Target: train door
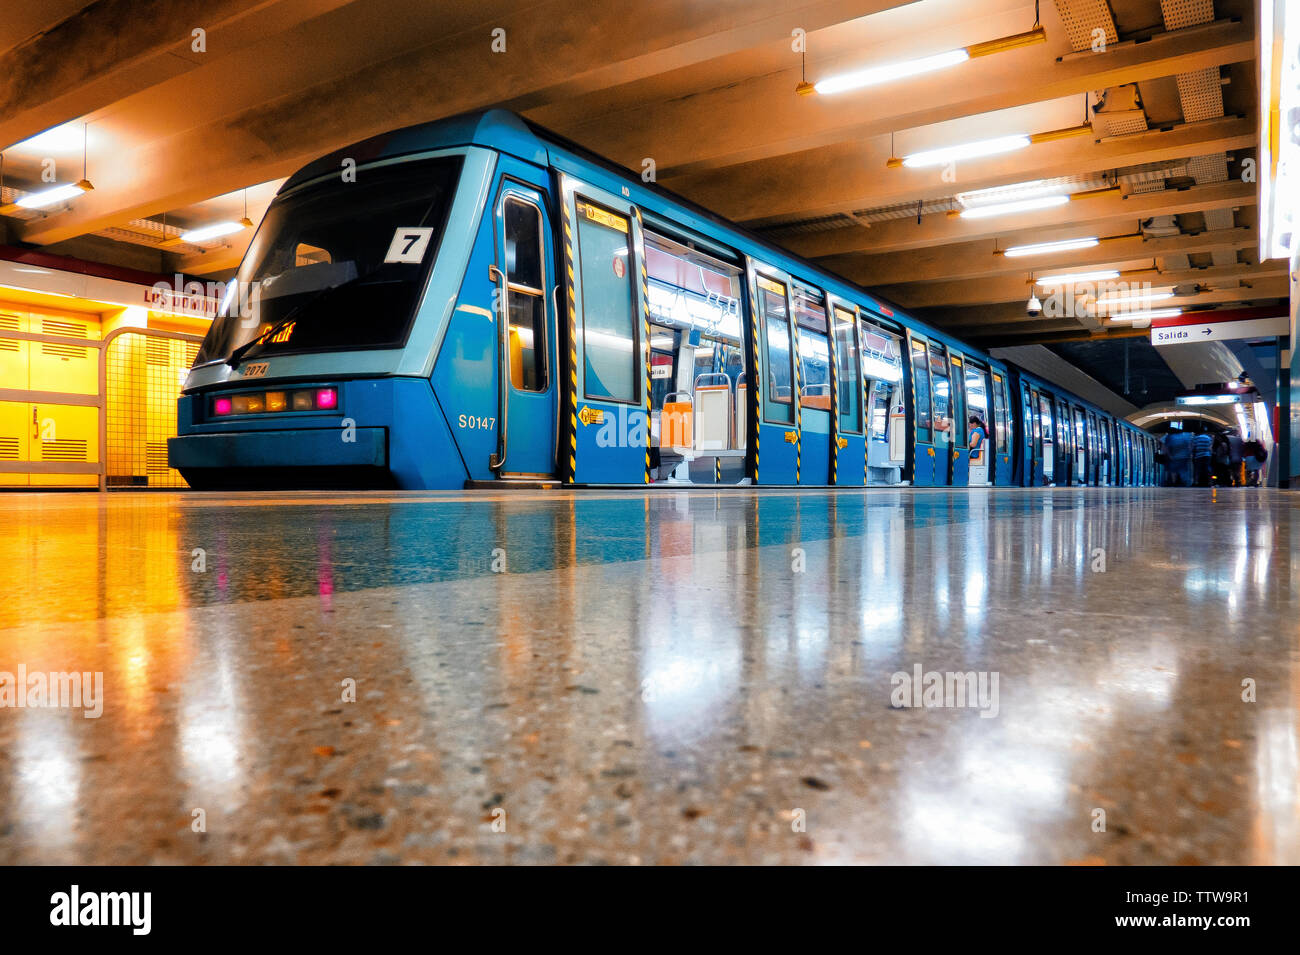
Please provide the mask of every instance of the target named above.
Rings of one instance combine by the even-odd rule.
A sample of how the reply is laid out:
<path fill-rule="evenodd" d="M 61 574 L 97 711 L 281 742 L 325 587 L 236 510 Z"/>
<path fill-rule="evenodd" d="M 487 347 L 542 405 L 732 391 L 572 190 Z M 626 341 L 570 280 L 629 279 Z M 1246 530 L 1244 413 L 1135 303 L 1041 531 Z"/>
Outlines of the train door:
<path fill-rule="evenodd" d="M 1093 486 L 1097 485 L 1098 454 L 1098 427 L 1096 415 L 1089 410 L 1086 414 L 1087 448 L 1087 471 L 1086 484 Z"/>
<path fill-rule="evenodd" d="M 946 347 L 932 340 L 929 344 L 929 366 L 933 407 L 932 412 L 932 425 L 935 467 L 933 483 L 936 487 L 951 483 L 951 458 L 954 448 L 954 427 L 953 390 Z"/>
<path fill-rule="evenodd" d="M 1078 485 L 1084 485 L 1088 484 L 1087 475 L 1087 434 L 1083 410 L 1077 407 L 1072 408 L 1074 431 L 1074 483 Z"/>
<path fill-rule="evenodd" d="M 910 336 L 914 423 L 913 486 L 933 486 L 936 482 L 936 450 L 934 422 L 933 393 L 930 372 L 929 345 L 926 340 L 915 336 Z"/>
<path fill-rule="evenodd" d="M 745 450 L 749 420 L 744 343 L 747 325 L 742 321 L 743 271 L 731 263 L 656 230 L 656 224 L 647 220 L 644 239 L 651 320 L 651 478 L 673 483 L 739 484 L 746 476 Z"/>
<path fill-rule="evenodd" d="M 1040 425 L 1036 407 L 1036 398 L 1028 384 L 1021 382 L 1020 386 L 1022 411 L 1021 440 L 1022 465 L 1020 478 L 1022 487 L 1036 487 L 1037 477 L 1038 446 L 1040 439 Z"/>
<path fill-rule="evenodd" d="M 989 410 L 988 385 L 988 371 L 968 359 L 965 368 L 965 396 L 968 409 L 965 418 L 975 417 L 979 419 L 979 427 L 983 436 L 977 449 L 969 440 L 970 434 L 975 426 L 966 423 L 965 432 L 968 438 L 968 450 L 969 484 L 973 486 L 989 485 L 992 472 L 990 467 L 994 445 L 992 417 Z"/>
<path fill-rule="evenodd" d="M 799 419 L 800 437 L 797 475 L 798 483 L 806 485 L 825 485 L 831 483 L 831 458 L 830 445 L 832 430 L 831 414 L 833 409 L 831 360 L 828 336 L 828 321 L 825 296 L 821 292 L 799 285 L 791 285 L 791 297 L 796 333 L 796 353 L 799 364 Z"/>
<path fill-rule="evenodd" d="M 1054 402 L 1056 447 L 1057 455 L 1055 477 L 1055 483 L 1059 486 L 1069 486 L 1072 482 L 1071 468 L 1072 462 L 1072 428 L 1068 408 L 1059 398 Z"/>
<path fill-rule="evenodd" d="M 556 367 L 556 317 L 550 306 L 548 291 L 555 283 L 554 267 L 545 252 L 553 246 L 541 191 L 508 179 L 502 185 L 496 206 L 497 266 L 494 276 L 499 284 L 502 321 L 498 324 L 501 386 L 499 442 L 491 467 L 503 476 L 553 476 L 555 471 L 558 410 L 557 387 L 552 369 Z"/>
<path fill-rule="evenodd" d="M 832 435 L 831 452 L 832 458 L 831 483 L 842 486 L 860 486 L 867 481 L 867 452 L 863 412 L 867 397 L 861 357 L 860 338 L 856 306 L 832 298 L 830 311 L 832 324 L 834 417 L 835 427 Z"/>
<path fill-rule="evenodd" d="M 1103 453 L 1102 482 L 1104 486 L 1113 486 L 1115 479 L 1114 446 L 1114 428 L 1112 420 L 1108 418 L 1104 422 L 1102 431 L 1103 441 Z"/>
<path fill-rule="evenodd" d="M 891 484 L 900 481 L 906 464 L 908 449 L 908 418 L 905 398 L 903 356 L 900 336 L 864 319 L 859 324 L 863 373 L 866 384 L 866 410 L 865 419 L 868 473 L 870 481 Z M 928 376 L 924 381 L 925 395 L 929 394 Z"/>
<path fill-rule="evenodd" d="M 1045 486 L 1054 485 L 1056 470 L 1052 407 L 1049 396 L 1036 392 L 1041 430 L 1041 438 L 1038 444 L 1040 467 L 1040 483 Z"/>
<path fill-rule="evenodd" d="M 750 274 L 755 304 L 752 325 L 756 373 L 754 377 L 759 405 L 758 436 L 752 453 L 754 483 L 792 485 L 798 483 L 800 409 L 798 403 L 798 366 L 788 293 L 789 281 L 785 275 L 765 268 L 761 275 L 751 261 Z"/>
<path fill-rule="evenodd" d="M 968 442 L 969 428 L 965 392 L 965 362 L 964 357 L 950 351 L 949 356 L 950 364 L 949 368 L 951 385 L 951 424 L 949 432 L 952 446 L 949 455 L 949 483 L 953 486 L 967 486 L 969 482 L 969 471 Z"/>
<path fill-rule="evenodd" d="M 1001 372 L 992 371 L 992 399 L 993 409 L 992 432 L 989 436 L 991 473 L 990 479 L 994 485 L 1003 486 L 1011 484 L 1012 470 L 1010 435 L 1014 432 L 1009 419 L 1010 410 L 1006 378 Z"/>
<path fill-rule="evenodd" d="M 642 484 L 649 479 L 650 447 L 648 341 L 648 308 L 644 277 L 644 250 L 639 211 L 625 200 L 595 188 L 563 181 L 569 329 L 570 333 L 568 431 L 567 464 L 568 479 L 576 483 L 607 484 Z"/>

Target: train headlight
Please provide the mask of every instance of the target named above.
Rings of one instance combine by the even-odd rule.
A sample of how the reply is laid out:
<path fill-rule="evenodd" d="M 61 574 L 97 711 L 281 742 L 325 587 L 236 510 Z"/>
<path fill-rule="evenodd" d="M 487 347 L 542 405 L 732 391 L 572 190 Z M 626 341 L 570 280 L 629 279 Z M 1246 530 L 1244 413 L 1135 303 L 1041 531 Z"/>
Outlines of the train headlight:
<path fill-rule="evenodd" d="M 213 417 L 270 413 L 327 411 L 337 411 L 339 403 L 338 389 L 334 387 L 325 387 L 287 391 L 245 392 L 212 396 L 210 408 Z"/>
<path fill-rule="evenodd" d="M 263 394 L 259 393 L 246 393 L 232 396 L 232 414 L 250 414 L 263 412 L 265 406 Z"/>

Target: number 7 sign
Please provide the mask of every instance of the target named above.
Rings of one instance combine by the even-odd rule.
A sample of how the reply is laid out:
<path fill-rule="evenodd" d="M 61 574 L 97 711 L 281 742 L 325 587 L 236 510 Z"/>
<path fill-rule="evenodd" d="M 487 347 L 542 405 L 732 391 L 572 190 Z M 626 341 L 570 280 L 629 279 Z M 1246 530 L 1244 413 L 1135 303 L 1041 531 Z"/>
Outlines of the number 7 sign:
<path fill-rule="evenodd" d="M 421 262 L 427 249 L 433 232 L 433 228 L 404 228 L 400 227 L 395 230 L 392 241 L 384 260 L 385 263 L 406 263 L 417 264 Z"/>

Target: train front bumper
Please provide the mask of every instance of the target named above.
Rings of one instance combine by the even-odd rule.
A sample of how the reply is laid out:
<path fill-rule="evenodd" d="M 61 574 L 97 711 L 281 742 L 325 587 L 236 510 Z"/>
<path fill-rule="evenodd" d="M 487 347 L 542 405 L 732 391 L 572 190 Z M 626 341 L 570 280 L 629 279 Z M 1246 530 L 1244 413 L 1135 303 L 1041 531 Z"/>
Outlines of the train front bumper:
<path fill-rule="evenodd" d="M 269 430 L 185 435 L 168 439 L 169 464 L 183 472 L 188 469 L 257 468 L 284 468 L 301 466 L 309 462 L 315 466 L 386 468 L 388 464 L 387 429 L 380 427 L 356 427 L 347 432 L 339 428 L 319 429 Z"/>

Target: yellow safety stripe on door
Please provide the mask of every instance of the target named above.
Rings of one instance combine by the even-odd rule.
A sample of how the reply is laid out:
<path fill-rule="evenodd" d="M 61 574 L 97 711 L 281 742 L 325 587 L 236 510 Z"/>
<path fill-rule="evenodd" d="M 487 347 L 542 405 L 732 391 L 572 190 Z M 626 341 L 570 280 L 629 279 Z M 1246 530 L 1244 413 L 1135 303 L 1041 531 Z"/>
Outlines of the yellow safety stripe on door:
<path fill-rule="evenodd" d="M 750 407 L 750 424 L 754 463 L 753 472 L 753 482 L 756 486 L 759 482 L 759 437 L 761 430 L 760 418 L 762 409 L 760 387 L 763 378 L 759 371 L 760 353 L 757 298 L 750 283 L 751 327 L 751 340 L 752 348 L 751 367 L 747 382 L 747 400 Z"/>
<path fill-rule="evenodd" d="M 794 315 L 792 291 L 787 295 L 788 313 L 791 318 L 794 374 L 793 378 L 792 399 L 795 403 L 796 453 L 796 485 L 800 484 L 801 458 L 801 415 L 802 397 L 800 388 L 801 376 L 801 360 L 799 352 L 799 334 L 797 320 Z"/>
<path fill-rule="evenodd" d="M 643 339 L 644 385 L 644 404 L 646 438 L 644 480 L 645 485 L 650 483 L 651 457 L 651 429 L 650 425 L 652 412 L 650 366 L 651 360 L 650 337 L 650 325 L 647 264 L 643 246 L 644 238 L 644 225 L 640 209 L 633 206 L 632 213 L 637 225 L 637 245 L 642 283 Z"/>
<path fill-rule="evenodd" d="M 570 359 L 569 444 L 568 466 L 564 473 L 566 483 L 574 483 L 576 479 L 576 452 L 578 419 L 577 398 L 577 363 L 578 359 L 576 341 L 576 285 L 574 265 L 573 234 L 572 219 L 568 202 L 563 199 L 566 194 L 565 179 L 561 175 L 561 205 L 563 218 L 564 250 L 568 281 L 566 289 Z"/>
<path fill-rule="evenodd" d="M 869 395 L 866 375 L 862 373 L 861 419 L 864 441 L 863 477 L 865 486 L 869 484 L 869 450 L 871 441 L 870 424 L 870 412 L 867 404 Z M 854 322 L 855 326 L 854 332 L 858 337 L 858 343 L 859 365 L 863 362 L 863 353 L 865 349 L 865 342 L 862 338 L 861 319 L 860 310 L 855 306 Z M 891 401 L 886 413 L 886 441 L 890 436 L 888 430 L 892 406 L 892 394 Z"/>
<path fill-rule="evenodd" d="M 838 404 L 838 368 L 836 338 L 836 312 L 828 294 L 825 302 L 828 324 L 828 334 L 831 398 L 831 409 L 830 484 L 837 485 L 838 451 L 843 446 L 839 443 Z"/>

